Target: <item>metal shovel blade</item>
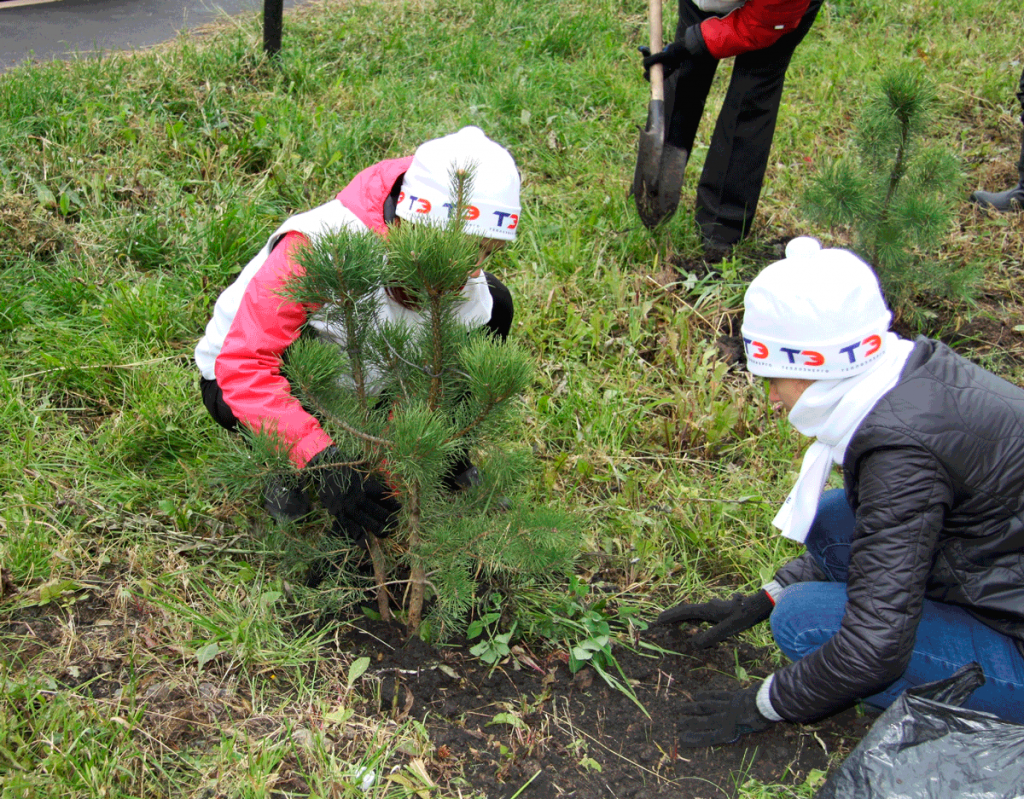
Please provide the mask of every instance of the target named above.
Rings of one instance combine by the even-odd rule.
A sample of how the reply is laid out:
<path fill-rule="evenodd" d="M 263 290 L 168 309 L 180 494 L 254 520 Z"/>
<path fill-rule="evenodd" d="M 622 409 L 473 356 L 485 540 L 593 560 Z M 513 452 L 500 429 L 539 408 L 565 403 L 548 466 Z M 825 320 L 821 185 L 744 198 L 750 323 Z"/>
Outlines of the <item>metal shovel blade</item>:
<path fill-rule="evenodd" d="M 685 168 L 688 160 L 688 151 L 677 147 L 671 144 L 665 143 L 662 148 L 658 176 L 656 180 L 656 186 L 657 224 L 671 217 L 678 207 Z M 649 228 L 654 226 L 644 222 Z"/>
<path fill-rule="evenodd" d="M 659 193 L 659 178 L 664 141 L 665 121 L 664 100 L 653 100 L 649 103 L 647 124 L 644 130 L 640 132 L 637 161 L 631 190 L 642 223 L 648 228 L 654 228 L 662 218 L 661 203 Z"/>

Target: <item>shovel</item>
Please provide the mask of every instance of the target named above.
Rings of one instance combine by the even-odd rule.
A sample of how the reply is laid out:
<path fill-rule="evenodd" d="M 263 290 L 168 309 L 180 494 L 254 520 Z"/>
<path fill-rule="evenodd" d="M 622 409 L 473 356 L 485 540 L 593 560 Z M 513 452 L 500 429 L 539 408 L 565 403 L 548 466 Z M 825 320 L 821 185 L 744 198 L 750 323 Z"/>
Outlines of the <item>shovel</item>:
<path fill-rule="evenodd" d="M 664 74 L 662 64 L 654 64 L 650 70 L 651 98 L 648 107 L 648 115 L 645 129 L 640 132 L 637 161 L 631 190 L 642 223 L 649 228 L 655 227 L 661 219 L 658 200 L 658 181 L 665 133 Z M 649 0 L 650 53 L 659 53 L 663 49 L 662 16 L 662 0 Z"/>
<path fill-rule="evenodd" d="M 665 142 L 666 113 L 664 72 L 662 64 L 654 64 L 650 70 L 651 97 L 646 127 L 640 134 L 637 162 L 631 189 L 641 221 L 647 228 L 652 229 L 675 212 L 678 205 L 684 170 L 688 159 L 688 152 Z M 661 0 L 649 0 L 650 51 L 657 54 L 663 49 Z"/>

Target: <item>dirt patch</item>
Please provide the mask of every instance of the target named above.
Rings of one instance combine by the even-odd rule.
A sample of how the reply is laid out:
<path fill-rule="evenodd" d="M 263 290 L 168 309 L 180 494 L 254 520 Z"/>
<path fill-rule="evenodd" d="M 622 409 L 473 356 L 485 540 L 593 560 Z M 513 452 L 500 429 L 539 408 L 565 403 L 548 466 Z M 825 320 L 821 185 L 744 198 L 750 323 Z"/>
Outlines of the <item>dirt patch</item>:
<path fill-rule="evenodd" d="M 750 779 L 768 785 L 799 786 L 844 758 L 866 732 L 874 718 L 851 709 L 813 725 L 780 724 L 728 746 L 686 750 L 676 746 L 676 709 L 699 690 L 737 690 L 741 674 L 753 681 L 770 673 L 769 652 L 744 644 L 719 646 L 707 651 L 692 651 L 687 642 L 692 629 L 659 628 L 641 634 L 647 649 L 614 645 L 617 663 L 649 716 L 623 691 L 610 688 L 591 667 L 571 674 L 566 650 L 534 651 L 520 645 L 494 667 L 471 655 L 465 643 L 434 648 L 417 639 L 407 640 L 399 627 L 363 619 L 355 627 L 344 621 L 335 642 L 339 685 L 354 658 L 369 657 L 356 715 L 374 724 L 345 730 L 332 745 L 379 747 L 407 721 L 421 725 L 430 744 L 407 754 L 449 795 L 485 796 L 489 799 L 611 798 L 657 796 L 710 799 L 735 796 Z M 20 671 L 32 664 L 36 673 L 49 673 L 61 692 L 108 715 L 140 707 L 147 740 L 174 751 L 203 750 L 230 729 L 252 736 L 296 736 L 289 727 L 315 729 L 325 724 L 319 714 L 299 707 L 270 718 L 251 709 L 239 674 L 197 673 L 190 657 L 183 660 L 152 612 L 134 603 L 116 611 L 104 597 L 88 591 L 72 604 L 29 607 L 13 613 L 0 628 L 0 642 Z M 273 797 L 300 789 L 307 770 L 299 761 L 281 763 Z M 130 639 L 138 649 L 133 662 L 126 649 Z M 132 696 L 122 694 L 135 675 Z"/>
<path fill-rule="evenodd" d="M 36 258 L 45 262 L 52 262 L 58 253 L 74 245 L 71 226 L 62 218 L 41 209 L 39 203 L 21 195 L 6 193 L 0 199 L 0 254 L 9 250 L 13 253 L 30 253 Z"/>
<path fill-rule="evenodd" d="M 434 649 L 417 640 L 405 641 L 398 629 L 375 622 L 347 639 L 353 654 L 370 655 L 373 664 L 369 673 L 382 678 L 379 705 L 368 712 L 415 719 L 425 725 L 433 747 L 432 776 L 441 784 L 464 781 L 487 797 L 568 797 L 591 798 L 665 796 L 685 798 L 733 797 L 747 780 L 795 787 L 849 752 L 869 728 L 873 717 L 851 709 L 814 725 L 781 724 L 727 746 L 702 749 L 680 749 L 676 742 L 676 709 L 699 690 L 738 690 L 737 672 L 745 671 L 751 680 L 769 674 L 768 653 L 743 644 L 722 645 L 701 653 L 687 647 L 688 632 L 662 627 L 644 634 L 646 641 L 672 653 L 645 656 L 618 647 L 615 658 L 649 716 L 622 691 L 611 688 L 589 667 L 571 675 L 565 652 L 554 651 L 542 656 L 521 649 L 494 668 L 469 655 L 464 647 Z"/>

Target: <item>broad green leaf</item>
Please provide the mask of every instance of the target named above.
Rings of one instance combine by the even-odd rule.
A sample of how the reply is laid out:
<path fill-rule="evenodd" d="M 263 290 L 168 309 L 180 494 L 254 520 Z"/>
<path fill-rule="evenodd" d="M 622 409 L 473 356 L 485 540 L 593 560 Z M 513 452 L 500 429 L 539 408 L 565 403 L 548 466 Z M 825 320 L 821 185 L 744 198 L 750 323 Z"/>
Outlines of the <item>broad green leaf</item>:
<path fill-rule="evenodd" d="M 350 708 L 339 705 L 334 709 L 323 715 L 323 720 L 331 724 L 339 725 L 343 724 L 352 716 L 354 711 Z"/>
<path fill-rule="evenodd" d="M 370 664 L 370 657 L 360 657 L 351 664 L 348 671 L 348 685 L 350 689 L 354 684 L 367 670 Z"/>
<path fill-rule="evenodd" d="M 264 609 L 274 604 L 283 596 L 282 592 L 276 591 L 266 591 L 260 597 L 260 604 Z"/>
<path fill-rule="evenodd" d="M 81 590 L 81 586 L 72 580 L 63 580 L 58 582 L 48 583 L 40 587 L 38 605 L 45 605 L 61 599 L 65 593 L 73 592 Z"/>
<path fill-rule="evenodd" d="M 498 724 L 507 724 L 517 729 L 527 729 L 527 725 L 523 720 L 511 713 L 497 713 L 491 721 L 487 722 L 486 726 Z"/>
<path fill-rule="evenodd" d="M 216 657 L 221 651 L 218 643 L 214 642 L 201 647 L 196 653 L 196 657 L 200 669 L 202 669 L 208 662 Z"/>

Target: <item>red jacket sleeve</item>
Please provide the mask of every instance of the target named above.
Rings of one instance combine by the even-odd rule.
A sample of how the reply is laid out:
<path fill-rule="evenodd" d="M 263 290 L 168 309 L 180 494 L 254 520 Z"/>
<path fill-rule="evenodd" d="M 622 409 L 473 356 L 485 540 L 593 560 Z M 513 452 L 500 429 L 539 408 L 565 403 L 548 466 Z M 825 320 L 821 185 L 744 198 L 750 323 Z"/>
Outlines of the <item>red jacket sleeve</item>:
<path fill-rule="evenodd" d="M 795 30 L 810 5 L 810 0 L 748 0 L 743 6 L 723 17 L 712 17 L 701 22 L 701 33 L 710 54 L 718 60 L 769 47 L 785 34 Z"/>
<path fill-rule="evenodd" d="M 287 347 L 297 339 L 311 309 L 281 297 L 282 288 L 290 277 L 301 272 L 294 256 L 295 250 L 306 242 L 302 233 L 290 232 L 274 249 L 247 287 L 215 365 L 215 375 L 225 401 L 240 422 L 252 430 L 274 433 L 288 450 L 290 459 L 299 468 L 333 442 L 317 420 L 303 409 L 299 401 L 292 396 L 288 381 L 280 372 L 281 358 Z"/>

